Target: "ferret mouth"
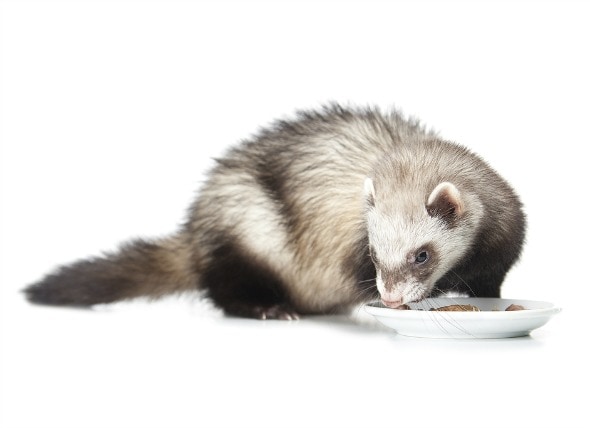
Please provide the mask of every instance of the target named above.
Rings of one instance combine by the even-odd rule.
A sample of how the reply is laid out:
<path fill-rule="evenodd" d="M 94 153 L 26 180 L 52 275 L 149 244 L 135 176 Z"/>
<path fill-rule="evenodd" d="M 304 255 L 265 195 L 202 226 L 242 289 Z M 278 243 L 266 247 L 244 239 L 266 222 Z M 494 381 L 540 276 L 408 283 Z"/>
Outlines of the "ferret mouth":
<path fill-rule="evenodd" d="M 402 300 L 398 300 L 392 301 L 381 299 L 381 302 L 386 306 L 394 309 L 399 307 L 403 305 L 403 301 Z"/>

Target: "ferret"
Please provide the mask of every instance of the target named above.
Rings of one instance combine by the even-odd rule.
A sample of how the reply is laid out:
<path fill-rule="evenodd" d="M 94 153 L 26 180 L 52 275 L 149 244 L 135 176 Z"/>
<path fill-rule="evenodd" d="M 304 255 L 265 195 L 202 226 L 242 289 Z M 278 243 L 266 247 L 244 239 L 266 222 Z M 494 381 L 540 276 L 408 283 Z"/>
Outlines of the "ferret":
<path fill-rule="evenodd" d="M 414 119 L 408 119 L 398 111 L 367 107 L 359 108 L 331 104 L 314 111 L 299 111 L 294 117 L 278 121 L 227 151 L 210 172 L 179 231 L 166 238 L 149 240 L 139 239 L 124 244 L 116 251 L 61 267 L 23 290 L 32 303 L 84 307 L 140 297 L 156 298 L 172 293 L 199 290 L 227 315 L 263 319 L 295 319 L 302 315 L 342 313 L 367 301 L 380 299 L 387 307 L 395 308 L 410 302 L 452 291 L 478 297 L 499 297 L 503 278 L 520 255 L 525 235 L 526 222 L 521 202 L 509 184 L 480 157 L 460 145 L 446 141 Z"/>

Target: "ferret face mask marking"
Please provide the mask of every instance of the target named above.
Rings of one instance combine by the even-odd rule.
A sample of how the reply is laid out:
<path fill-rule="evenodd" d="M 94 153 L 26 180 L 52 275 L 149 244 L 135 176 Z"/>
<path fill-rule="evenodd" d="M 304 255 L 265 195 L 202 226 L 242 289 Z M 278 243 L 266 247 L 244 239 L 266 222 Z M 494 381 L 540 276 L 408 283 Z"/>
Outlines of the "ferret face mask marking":
<path fill-rule="evenodd" d="M 453 229 L 460 226 L 460 221 L 465 210 L 459 191 L 452 183 L 443 182 L 436 186 L 422 206 L 401 202 L 394 206 L 381 204 L 372 180 L 368 178 L 365 182 L 366 216 L 371 258 L 375 265 L 377 274 L 376 282 L 379 293 L 384 304 L 391 307 L 396 307 L 406 302 L 418 300 L 428 296 L 433 290 L 434 285 L 456 261 L 463 253 L 460 243 L 453 245 L 454 237 Z M 436 242 L 452 243 L 445 247 L 445 254 L 437 247 Z M 404 197 L 386 200 L 404 201 Z"/>

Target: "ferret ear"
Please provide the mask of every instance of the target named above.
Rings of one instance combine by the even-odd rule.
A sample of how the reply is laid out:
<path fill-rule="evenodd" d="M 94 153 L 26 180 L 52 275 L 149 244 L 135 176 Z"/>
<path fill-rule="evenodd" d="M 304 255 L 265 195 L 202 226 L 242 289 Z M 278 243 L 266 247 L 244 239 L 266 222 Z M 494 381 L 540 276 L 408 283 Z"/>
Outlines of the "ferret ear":
<path fill-rule="evenodd" d="M 465 208 L 460 192 L 452 183 L 447 182 L 443 182 L 437 185 L 430 195 L 427 201 L 426 208 L 429 215 L 433 217 L 439 217 L 452 224 L 463 216 Z"/>
<path fill-rule="evenodd" d="M 367 177 L 364 182 L 364 194 L 366 202 L 368 206 L 373 207 L 375 206 L 375 191 L 373 181 L 371 178 Z"/>

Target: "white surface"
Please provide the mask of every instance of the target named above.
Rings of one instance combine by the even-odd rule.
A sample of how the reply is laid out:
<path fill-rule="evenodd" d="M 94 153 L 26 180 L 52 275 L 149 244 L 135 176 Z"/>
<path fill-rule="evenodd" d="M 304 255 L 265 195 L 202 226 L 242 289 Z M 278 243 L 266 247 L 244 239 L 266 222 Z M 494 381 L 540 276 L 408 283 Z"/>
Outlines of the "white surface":
<path fill-rule="evenodd" d="M 575 427 L 587 423 L 585 395 L 574 390 L 589 384 L 587 344 L 589 289 L 587 270 L 588 216 L 584 204 L 588 184 L 589 110 L 588 7 L 585 2 L 405 2 L 401 3 L 251 2 L 3 1 L 1 5 L 1 177 L 0 217 L 1 333 L 0 424 L 3 428 L 298 427 L 472 426 Z M 413 339 L 397 336 L 358 311 L 359 320 L 327 317 L 290 322 L 257 322 L 224 318 L 198 299 L 171 299 L 156 303 L 128 303 L 89 312 L 28 306 L 18 291 L 57 265 L 114 248 L 116 243 L 137 236 L 158 236 L 174 231 L 214 155 L 278 116 L 329 100 L 395 105 L 483 155 L 521 193 L 529 219 L 528 241 L 521 261 L 506 279 L 503 297 L 551 301 L 564 310 L 528 338 L 474 341 Z"/>
<path fill-rule="evenodd" d="M 408 310 L 393 309 L 386 307 L 380 303 L 371 303 L 365 306 L 365 310 L 383 324 L 395 330 L 397 334 L 414 337 L 433 338 L 463 339 L 508 338 L 526 336 L 533 330 L 545 325 L 553 315 L 559 312 L 560 308 L 548 302 L 514 299 L 488 298 L 443 298 L 425 299 L 419 302 L 410 302 Z M 439 308 L 450 305 L 473 305 L 481 311 L 456 312 L 452 311 L 430 311 L 431 308 Z M 516 311 L 504 311 L 511 304 L 520 305 L 527 309 Z"/>

